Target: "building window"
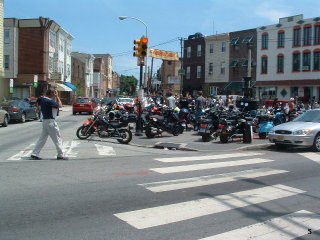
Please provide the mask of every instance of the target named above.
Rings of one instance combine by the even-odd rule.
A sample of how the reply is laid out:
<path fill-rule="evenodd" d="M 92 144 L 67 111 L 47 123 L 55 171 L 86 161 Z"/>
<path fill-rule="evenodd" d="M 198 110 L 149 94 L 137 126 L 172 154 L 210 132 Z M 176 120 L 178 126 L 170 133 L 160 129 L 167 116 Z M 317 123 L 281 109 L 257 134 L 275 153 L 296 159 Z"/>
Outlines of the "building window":
<path fill-rule="evenodd" d="M 50 46 L 54 48 L 56 47 L 56 36 L 55 32 L 50 31 L 50 41 L 49 39 L 50 43 Z"/>
<path fill-rule="evenodd" d="M 303 36 L 304 37 L 303 40 L 303 45 L 311 45 L 312 43 L 312 31 L 311 24 L 310 26 L 304 27 Z"/>
<path fill-rule="evenodd" d="M 284 71 L 284 55 L 278 55 L 277 58 L 277 73 L 283 73 Z"/>
<path fill-rule="evenodd" d="M 9 55 L 4 55 L 4 69 L 7 70 L 9 69 Z"/>
<path fill-rule="evenodd" d="M 285 46 L 285 32 L 283 31 L 279 31 L 278 34 L 278 48 L 281 48 Z"/>
<path fill-rule="evenodd" d="M 197 66 L 197 77 L 198 79 L 201 78 L 201 66 Z"/>
<path fill-rule="evenodd" d="M 226 42 L 222 42 L 221 45 L 221 52 L 226 52 Z"/>
<path fill-rule="evenodd" d="M 5 29 L 4 32 L 4 43 L 6 44 L 10 44 L 10 29 Z"/>
<path fill-rule="evenodd" d="M 293 52 L 293 71 L 300 71 L 300 54 L 299 52 L 295 52 L 294 54 Z"/>
<path fill-rule="evenodd" d="M 212 44 L 210 44 L 210 51 L 209 49 L 210 53 L 213 53 L 214 49 L 214 45 Z"/>
<path fill-rule="evenodd" d="M 241 38 L 237 37 L 234 37 L 230 42 L 231 45 L 238 45 L 239 43 L 239 39 Z"/>
<path fill-rule="evenodd" d="M 220 73 L 223 74 L 225 74 L 225 63 L 223 62 L 222 61 L 221 66 Z"/>
<path fill-rule="evenodd" d="M 262 36 L 262 49 L 268 49 L 268 37 L 269 39 L 268 33 L 263 33 Z"/>
<path fill-rule="evenodd" d="M 190 66 L 186 68 L 186 79 L 190 79 Z"/>
<path fill-rule="evenodd" d="M 245 37 L 242 42 L 243 43 L 248 43 L 246 44 L 253 43 L 253 37 L 254 36 L 250 35 L 246 37 Z"/>
<path fill-rule="evenodd" d="M 187 58 L 190 58 L 191 56 L 191 46 L 187 47 Z"/>
<path fill-rule="evenodd" d="M 313 66 L 314 66 L 313 69 L 314 70 L 320 71 L 320 50 L 317 51 L 313 53 L 313 63 L 314 61 Z"/>
<path fill-rule="evenodd" d="M 320 25 L 315 25 L 314 28 L 314 44 L 320 44 Z"/>
<path fill-rule="evenodd" d="M 233 60 L 232 60 L 230 64 L 231 69 L 232 68 L 239 67 L 239 60 L 237 59 Z"/>
<path fill-rule="evenodd" d="M 209 63 L 209 74 L 212 74 L 213 72 L 213 63 Z"/>
<path fill-rule="evenodd" d="M 305 51 L 307 52 L 303 52 L 303 63 L 302 70 L 305 71 L 310 71 L 311 69 L 310 70 L 311 66 L 311 52 L 309 51 Z"/>
<path fill-rule="evenodd" d="M 201 45 L 198 45 L 197 48 L 197 55 L 198 57 L 201 56 Z"/>
<path fill-rule="evenodd" d="M 301 46 L 301 28 L 299 27 L 300 28 L 295 28 L 293 32 L 293 47 Z"/>
<path fill-rule="evenodd" d="M 267 74 L 268 66 L 268 57 L 266 56 L 262 56 L 261 61 L 261 73 L 263 74 Z"/>

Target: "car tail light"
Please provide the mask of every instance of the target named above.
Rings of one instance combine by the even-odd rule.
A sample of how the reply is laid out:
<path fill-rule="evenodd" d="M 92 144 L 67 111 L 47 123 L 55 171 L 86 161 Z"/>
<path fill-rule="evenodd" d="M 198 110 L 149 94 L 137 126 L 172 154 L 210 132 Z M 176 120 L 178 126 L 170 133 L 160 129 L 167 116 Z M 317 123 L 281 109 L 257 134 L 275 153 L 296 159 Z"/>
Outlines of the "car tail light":
<path fill-rule="evenodd" d="M 201 128 L 207 128 L 207 124 L 201 124 Z"/>
<path fill-rule="evenodd" d="M 12 107 L 11 110 L 11 112 L 19 112 L 17 108 L 16 107 Z"/>
<path fill-rule="evenodd" d="M 226 125 L 220 124 L 219 125 L 219 129 L 223 129 L 225 126 Z"/>

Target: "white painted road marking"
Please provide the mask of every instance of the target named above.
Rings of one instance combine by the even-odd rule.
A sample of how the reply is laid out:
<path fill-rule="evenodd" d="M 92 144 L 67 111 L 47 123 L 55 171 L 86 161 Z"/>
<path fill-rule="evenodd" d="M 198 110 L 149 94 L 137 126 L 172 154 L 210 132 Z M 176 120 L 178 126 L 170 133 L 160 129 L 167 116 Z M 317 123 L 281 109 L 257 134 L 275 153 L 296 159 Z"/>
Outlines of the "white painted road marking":
<path fill-rule="evenodd" d="M 216 184 L 228 182 L 237 181 L 243 179 L 255 178 L 272 175 L 277 174 L 287 173 L 289 171 L 281 170 L 276 170 L 268 168 L 263 168 L 257 169 L 235 172 L 220 174 L 213 175 L 182 179 L 166 181 L 156 182 L 152 183 L 140 184 L 139 185 L 144 187 L 149 190 L 153 192 L 162 192 L 176 190 L 196 187 Z"/>
<path fill-rule="evenodd" d="M 72 157 L 76 158 L 78 154 L 79 153 L 73 150 L 81 143 L 78 141 L 64 141 L 63 143 L 63 147 L 62 147 L 64 155 L 67 157 Z"/>
<path fill-rule="evenodd" d="M 131 225 L 132 226 L 138 229 L 144 229 L 148 228 L 182 221 L 199 217 L 205 216 L 230 210 L 270 201 L 296 195 L 305 192 L 299 189 L 278 184 L 271 186 L 250 190 L 222 195 L 211 198 L 205 198 L 196 200 L 173 204 L 133 211 L 115 214 L 115 216 Z"/>
<path fill-rule="evenodd" d="M 202 164 L 198 164 L 181 166 L 166 167 L 160 168 L 154 168 L 150 169 L 150 170 L 163 174 L 170 173 L 185 172 L 189 171 L 202 170 L 218 168 L 229 167 L 237 166 L 254 164 L 261 163 L 265 163 L 275 161 L 273 160 L 264 159 L 260 158 L 253 158 L 255 159 L 241 160 L 234 161 L 220 162 Z"/>
<path fill-rule="evenodd" d="M 307 158 L 320 164 L 320 154 L 316 153 L 309 152 L 311 153 L 299 153 L 299 155 L 300 155 Z"/>
<path fill-rule="evenodd" d="M 156 158 L 155 160 L 163 162 L 176 162 L 195 161 L 203 161 L 207 160 L 224 159 L 228 158 L 245 157 L 255 156 L 259 155 L 263 155 L 263 153 L 252 153 L 248 152 L 250 153 L 236 153 L 228 154 L 212 155 L 200 156 L 184 157 L 166 158 Z"/>
<path fill-rule="evenodd" d="M 31 154 L 33 150 L 33 146 L 35 146 L 35 144 L 33 143 L 28 146 L 23 150 L 9 158 L 6 160 L 17 161 L 22 160 L 22 158 L 29 157 L 30 157 Z"/>
<path fill-rule="evenodd" d="M 237 229 L 217 235 L 201 239 L 199 240 L 224 240 L 228 239 L 245 240 L 268 240 L 273 239 L 290 240 L 309 234 L 309 228 L 312 232 L 320 229 L 320 215 L 304 210 L 299 211 L 291 214 L 286 215 L 263 222 L 248 226 L 243 228 Z"/>
<path fill-rule="evenodd" d="M 114 147 L 102 145 L 96 144 L 94 144 L 96 147 L 99 155 L 105 156 L 112 155 L 116 155 L 116 153 L 113 148 Z"/>

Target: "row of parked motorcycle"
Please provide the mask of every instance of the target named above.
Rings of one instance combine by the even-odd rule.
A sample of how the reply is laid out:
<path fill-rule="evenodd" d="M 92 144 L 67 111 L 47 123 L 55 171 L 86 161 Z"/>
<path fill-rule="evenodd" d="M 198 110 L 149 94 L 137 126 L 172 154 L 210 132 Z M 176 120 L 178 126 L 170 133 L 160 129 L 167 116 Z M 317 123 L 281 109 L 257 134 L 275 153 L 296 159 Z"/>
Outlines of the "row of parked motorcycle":
<path fill-rule="evenodd" d="M 221 143 L 227 143 L 230 139 L 237 138 L 242 138 L 243 143 L 251 143 L 254 131 L 262 139 L 266 138 L 268 133 L 274 126 L 291 120 L 298 116 L 302 112 L 294 111 L 289 114 L 285 113 L 283 109 L 275 109 L 271 108 L 246 111 L 246 105 L 243 106 L 242 111 L 231 108 L 227 108 L 216 106 L 212 106 L 204 110 L 200 114 L 192 107 L 185 109 L 181 109 L 177 108 L 173 109 L 160 105 L 150 105 L 144 108 L 139 115 L 133 108 L 126 108 L 113 105 L 107 105 L 101 107 L 94 115 L 84 122 L 78 129 L 76 134 L 79 139 L 88 139 L 92 134 L 96 134 L 102 138 L 115 138 L 119 142 L 125 144 L 129 143 L 132 139 L 132 133 L 130 123 L 136 123 L 139 116 L 142 120 L 137 122 L 141 124 L 141 128 L 148 138 L 153 138 L 160 135 L 164 132 L 177 136 L 185 131 L 192 130 L 197 131 L 205 143 L 212 140 L 220 139 Z"/>

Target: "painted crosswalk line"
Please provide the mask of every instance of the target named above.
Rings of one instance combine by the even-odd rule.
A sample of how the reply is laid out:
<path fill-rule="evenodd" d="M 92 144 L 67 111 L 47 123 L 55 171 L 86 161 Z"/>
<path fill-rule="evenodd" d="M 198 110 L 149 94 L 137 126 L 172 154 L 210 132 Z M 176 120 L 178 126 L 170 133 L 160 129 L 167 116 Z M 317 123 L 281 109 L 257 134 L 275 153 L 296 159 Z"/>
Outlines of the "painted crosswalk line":
<path fill-rule="evenodd" d="M 97 150 L 99 155 L 103 156 L 116 155 L 116 153 L 114 149 L 112 148 L 114 147 L 97 144 L 94 144 Z"/>
<path fill-rule="evenodd" d="M 64 141 L 63 143 L 63 147 L 62 147 L 64 155 L 67 157 L 69 157 L 73 158 L 77 157 L 78 153 L 79 152 L 75 150 L 78 146 L 81 143 L 78 141 Z"/>
<path fill-rule="evenodd" d="M 24 159 L 22 158 L 30 157 L 31 154 L 33 150 L 33 147 L 36 145 L 33 143 L 28 146 L 23 150 L 9 158 L 6 160 L 14 161 L 18 161 Z"/>
<path fill-rule="evenodd" d="M 175 180 L 156 182 L 152 183 L 138 184 L 153 192 L 162 192 L 190 188 L 209 185 L 217 184 L 221 183 L 237 181 L 243 179 L 255 178 L 272 175 L 286 173 L 289 171 L 282 170 L 278 170 L 267 168 L 256 169 L 236 172 L 204 176 L 198 177 L 181 179 Z"/>
<path fill-rule="evenodd" d="M 279 184 L 275 185 L 246 191 L 232 193 L 224 195 L 220 195 L 212 198 L 204 198 L 196 200 L 184 202 L 161 206 L 114 214 L 116 217 L 126 222 L 137 229 L 143 229 L 178 222 L 195 218 L 209 215 L 247 206 L 261 203 L 292 196 L 306 192 L 299 189 Z"/>
<path fill-rule="evenodd" d="M 212 169 L 217 168 L 230 167 L 237 166 L 254 164 L 265 163 L 275 161 L 273 160 L 266 159 L 260 158 L 256 158 L 252 159 L 242 160 L 233 161 L 217 162 L 213 163 L 199 164 L 187 165 L 181 166 L 177 166 L 158 168 L 152 168 L 149 170 L 163 174 L 172 173 L 183 172 L 201 170 Z"/>
<path fill-rule="evenodd" d="M 254 224 L 243 228 L 237 229 L 217 235 L 205 238 L 199 240 L 224 240 L 228 239 L 245 240 L 268 240 L 273 239 L 290 240 L 295 239 L 304 235 L 310 234 L 310 230 L 312 234 L 312 232 L 320 229 L 320 215 L 304 210 L 296 212 L 276 218 L 260 223 Z"/>
<path fill-rule="evenodd" d="M 299 153 L 299 155 L 300 155 L 307 158 L 320 164 L 320 154 L 316 153 L 309 152 L 311 153 Z"/>
<path fill-rule="evenodd" d="M 259 153 L 249 152 L 245 152 L 247 153 L 243 153 L 219 154 L 215 155 L 197 156 L 188 157 L 162 158 L 155 158 L 154 160 L 160 161 L 163 162 L 177 162 L 196 161 L 214 160 L 216 159 L 226 159 L 240 157 L 247 157 L 261 155 L 265 154 L 263 153 Z"/>

